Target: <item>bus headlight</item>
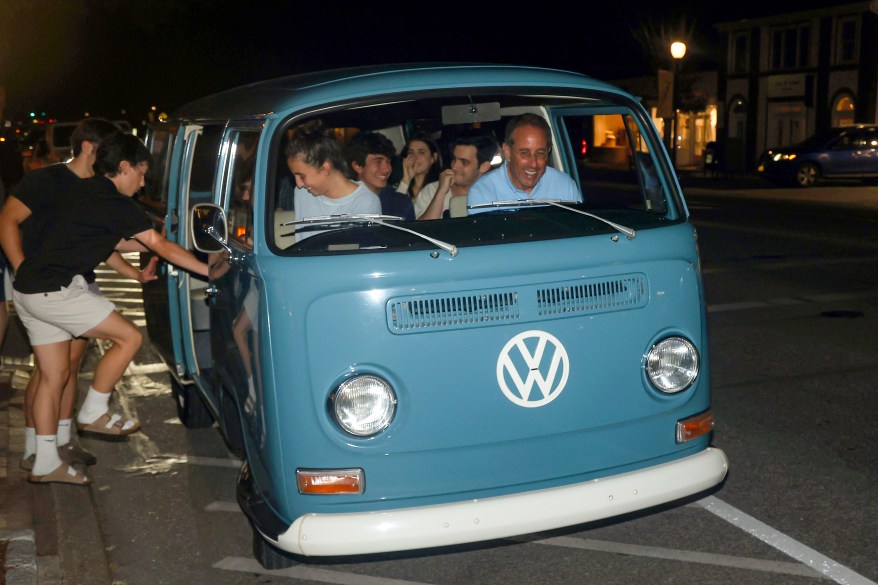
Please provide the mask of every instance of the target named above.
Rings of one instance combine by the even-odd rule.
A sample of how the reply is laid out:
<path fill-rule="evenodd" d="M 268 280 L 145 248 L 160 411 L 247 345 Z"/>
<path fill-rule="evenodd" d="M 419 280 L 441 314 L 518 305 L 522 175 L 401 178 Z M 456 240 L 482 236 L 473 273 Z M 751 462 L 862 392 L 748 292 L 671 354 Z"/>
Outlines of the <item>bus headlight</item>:
<path fill-rule="evenodd" d="M 687 340 L 681 337 L 669 337 L 655 344 L 649 351 L 646 357 L 645 368 L 649 379 L 655 388 L 664 393 L 673 394 L 687 389 L 695 380 L 699 371 L 699 357 L 695 346 Z"/>
<path fill-rule="evenodd" d="M 358 437 L 368 437 L 379 434 L 388 427 L 395 414 L 397 399 L 390 384 L 381 378 L 373 375 L 362 375 L 343 381 L 330 397 L 330 410 L 336 422 L 343 431 Z"/>

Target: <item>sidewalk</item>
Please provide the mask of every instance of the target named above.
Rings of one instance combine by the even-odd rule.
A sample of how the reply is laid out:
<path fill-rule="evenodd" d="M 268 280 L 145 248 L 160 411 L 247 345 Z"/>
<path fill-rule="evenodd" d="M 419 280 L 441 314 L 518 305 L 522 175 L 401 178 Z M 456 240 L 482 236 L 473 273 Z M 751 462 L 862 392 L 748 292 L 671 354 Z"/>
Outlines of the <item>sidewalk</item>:
<path fill-rule="evenodd" d="M 33 485 L 26 482 L 27 474 L 19 466 L 24 444 L 24 389 L 32 368 L 32 359 L 23 326 L 10 309 L 10 322 L 4 346 L 0 350 L 2 362 L 0 369 L 0 585 L 55 585 L 68 584 L 109 585 L 111 580 L 92 492 L 93 486 L 86 488 L 53 484 Z"/>

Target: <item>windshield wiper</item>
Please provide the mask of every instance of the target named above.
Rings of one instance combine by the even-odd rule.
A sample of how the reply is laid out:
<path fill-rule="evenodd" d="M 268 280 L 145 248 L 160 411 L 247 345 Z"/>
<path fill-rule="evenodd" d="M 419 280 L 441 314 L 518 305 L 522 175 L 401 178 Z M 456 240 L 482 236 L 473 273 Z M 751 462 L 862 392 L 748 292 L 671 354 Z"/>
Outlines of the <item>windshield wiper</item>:
<path fill-rule="evenodd" d="M 484 203 L 468 206 L 468 209 L 489 208 L 503 208 L 537 206 L 555 206 L 603 222 L 626 236 L 630 240 L 636 236 L 636 231 L 631 228 L 615 223 L 604 218 L 572 207 L 566 204 L 559 199 L 538 198 L 534 199 L 503 200 Z"/>
<path fill-rule="evenodd" d="M 404 221 L 404 217 L 376 214 L 341 214 L 340 215 L 314 216 L 281 224 L 283 226 L 297 225 L 306 226 L 339 226 L 332 229 L 342 229 L 341 225 L 350 224 L 375 224 L 405 232 L 417 236 L 446 251 L 453 257 L 459 252 L 457 246 L 428 236 L 417 231 L 387 222 L 394 221 Z"/>
<path fill-rule="evenodd" d="M 468 206 L 468 209 L 476 209 L 493 207 L 497 208 L 520 207 L 543 205 L 543 206 L 561 202 L 562 201 L 559 199 L 537 198 L 534 199 L 500 200 L 477 204 Z"/>

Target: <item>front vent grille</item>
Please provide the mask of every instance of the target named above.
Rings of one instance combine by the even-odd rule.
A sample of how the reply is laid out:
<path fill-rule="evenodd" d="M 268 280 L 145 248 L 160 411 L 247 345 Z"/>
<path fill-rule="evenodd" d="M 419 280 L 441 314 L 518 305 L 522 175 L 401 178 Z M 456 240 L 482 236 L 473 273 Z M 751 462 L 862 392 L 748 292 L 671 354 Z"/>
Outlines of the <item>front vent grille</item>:
<path fill-rule="evenodd" d="M 460 295 L 428 295 L 404 299 L 393 299 L 387 304 L 388 322 L 393 332 L 412 332 L 425 329 L 434 330 L 450 329 L 479 324 L 487 325 L 520 318 L 519 295 L 514 291 L 493 291 L 495 292 Z"/>
<path fill-rule="evenodd" d="M 537 302 L 538 314 L 542 316 L 563 315 L 574 313 L 599 313 L 640 307 L 646 304 L 648 297 L 646 278 L 644 274 L 630 274 L 573 283 L 558 284 L 548 288 L 542 288 L 537 291 Z"/>

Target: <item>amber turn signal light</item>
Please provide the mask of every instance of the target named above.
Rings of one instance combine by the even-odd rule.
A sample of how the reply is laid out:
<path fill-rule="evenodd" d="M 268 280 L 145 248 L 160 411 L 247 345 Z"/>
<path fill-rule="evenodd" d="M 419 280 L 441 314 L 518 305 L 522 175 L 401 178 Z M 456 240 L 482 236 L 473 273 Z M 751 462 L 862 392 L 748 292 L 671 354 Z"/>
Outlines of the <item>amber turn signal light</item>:
<path fill-rule="evenodd" d="M 298 490 L 301 494 L 310 495 L 353 495 L 362 494 L 365 488 L 364 473 L 362 469 L 338 469 L 334 470 L 320 469 L 298 469 L 296 475 Z"/>
<path fill-rule="evenodd" d="M 676 440 L 678 444 L 687 442 L 709 433 L 713 430 L 714 424 L 714 416 L 711 411 L 706 411 L 692 417 L 678 421 L 676 425 Z"/>

